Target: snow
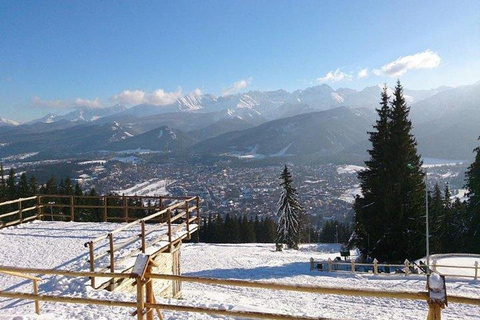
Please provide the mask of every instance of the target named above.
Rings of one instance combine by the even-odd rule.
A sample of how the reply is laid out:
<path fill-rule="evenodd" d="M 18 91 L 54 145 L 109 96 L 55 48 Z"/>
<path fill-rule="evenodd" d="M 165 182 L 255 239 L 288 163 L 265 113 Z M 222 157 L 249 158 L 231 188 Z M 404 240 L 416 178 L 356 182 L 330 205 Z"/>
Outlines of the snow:
<path fill-rule="evenodd" d="M 155 178 L 149 180 L 145 182 L 139 183 L 129 188 L 121 190 L 117 190 L 111 191 L 117 194 L 133 194 L 139 196 L 154 196 L 167 195 L 170 193 L 166 189 L 167 186 L 174 182 L 173 180 L 166 180 Z"/>
<path fill-rule="evenodd" d="M 78 162 L 78 165 L 85 165 L 96 164 L 100 164 L 102 165 L 106 163 L 108 161 L 104 160 L 88 160 L 90 161 L 86 161 Z"/>
<path fill-rule="evenodd" d="M 340 195 L 339 199 L 349 203 L 354 203 L 356 195 L 360 195 L 362 194 L 360 185 L 356 184 L 353 188 L 348 189 L 343 193 Z"/>
<path fill-rule="evenodd" d="M 417 275 L 391 275 L 355 274 L 348 272 L 332 272 L 310 271 L 310 257 L 319 260 L 337 257 L 339 249 L 339 244 L 317 244 L 301 245 L 300 250 L 275 251 L 274 244 L 216 244 L 183 244 L 181 266 L 183 275 L 260 281 L 291 284 L 352 288 L 364 288 L 380 290 L 425 291 L 426 277 Z M 309 316 L 348 319 L 426 319 L 428 307 L 426 301 L 399 300 L 349 296 L 312 294 L 271 290 L 190 283 L 182 283 L 182 300 L 156 298 L 159 303 L 186 305 L 233 310 L 248 310 Z M 115 223 L 82 223 L 38 221 L 0 230 L 0 264 L 5 265 L 38 268 L 50 268 L 74 270 L 88 270 L 87 251 L 83 243 L 96 236 L 104 234 L 120 225 Z M 33 302 L 13 299 L 0 298 L 1 320 L 63 320 L 82 319 L 123 320 L 132 319 L 130 314 L 134 309 L 85 305 L 40 302 L 42 316 L 33 315 Z M 135 295 L 124 293 L 93 290 L 86 285 L 88 279 L 41 275 L 40 294 L 49 294 L 109 300 L 135 301 Z M 480 298 L 480 287 L 478 281 L 447 277 L 447 294 Z M 477 306 L 452 303 L 441 312 L 444 319 L 480 319 Z M 31 281 L 9 276 L 0 275 L 0 288 L 5 291 L 32 292 Z M 234 319 L 230 317 L 170 311 L 162 311 L 165 320 L 182 319 Z"/>
<path fill-rule="evenodd" d="M 340 174 L 352 174 L 356 173 L 365 169 L 365 167 L 354 165 L 345 165 L 337 168 L 337 173 Z"/>
<path fill-rule="evenodd" d="M 444 166 L 453 166 L 464 163 L 466 161 L 464 160 L 452 160 L 444 159 L 432 158 L 424 157 L 426 158 L 422 158 L 423 163 L 422 167 L 425 168 L 437 167 Z"/>

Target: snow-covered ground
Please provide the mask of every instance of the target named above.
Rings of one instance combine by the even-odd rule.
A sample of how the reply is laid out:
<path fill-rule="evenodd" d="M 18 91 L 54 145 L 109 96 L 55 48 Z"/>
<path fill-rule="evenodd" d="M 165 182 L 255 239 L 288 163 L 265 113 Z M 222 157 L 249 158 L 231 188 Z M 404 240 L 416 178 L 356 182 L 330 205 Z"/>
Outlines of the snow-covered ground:
<path fill-rule="evenodd" d="M 182 251 L 182 275 L 243 279 L 281 283 L 404 291 L 424 291 L 426 281 L 423 276 L 381 275 L 310 271 L 309 259 L 321 260 L 338 256 L 339 245 L 318 244 L 302 245 L 299 251 L 288 250 L 276 253 L 272 244 L 184 244 Z M 180 304 L 237 310 L 247 310 L 346 319 L 426 319 L 427 309 L 426 301 L 418 301 L 311 294 L 260 289 L 184 283 L 182 287 L 183 300 L 157 299 L 162 303 Z M 87 252 L 82 243 L 115 228 L 119 224 L 103 223 L 35 222 L 0 230 L 0 265 L 42 268 L 54 268 L 84 271 L 87 267 Z M 61 319 L 132 319 L 129 308 L 122 308 L 41 302 L 42 316 L 38 317 L 33 314 L 34 307 L 32 302 L 0 298 L 0 320 Z M 41 276 L 40 293 L 68 295 L 100 299 L 135 300 L 135 296 L 122 293 L 90 290 L 85 284 L 89 279 L 69 278 L 58 276 Z M 447 282 L 447 294 L 480 298 L 480 281 L 450 278 Z M 474 306 L 451 303 L 442 313 L 443 319 L 480 319 L 479 308 Z M 0 275 L 0 286 L 1 290 L 32 292 L 31 282 L 13 277 Z M 228 319 L 232 318 L 200 314 L 164 311 L 164 319 Z"/>

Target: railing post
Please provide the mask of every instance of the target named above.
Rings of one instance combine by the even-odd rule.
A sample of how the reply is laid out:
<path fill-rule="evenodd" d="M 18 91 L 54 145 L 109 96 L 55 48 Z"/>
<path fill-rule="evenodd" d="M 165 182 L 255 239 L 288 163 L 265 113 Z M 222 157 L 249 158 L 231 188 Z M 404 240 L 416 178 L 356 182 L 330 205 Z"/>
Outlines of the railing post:
<path fill-rule="evenodd" d="M 314 259 L 312 256 L 310 259 L 310 271 L 314 270 L 314 263 L 315 265 Z"/>
<path fill-rule="evenodd" d="M 355 262 L 352 258 L 351 263 L 351 270 L 354 274 L 355 272 Z"/>
<path fill-rule="evenodd" d="M 378 260 L 375 258 L 373 261 L 374 274 L 377 275 L 378 275 Z"/>
<path fill-rule="evenodd" d="M 409 268 L 410 264 L 408 260 L 409 259 L 405 259 L 404 263 L 405 265 L 405 275 L 406 277 L 409 273 Z"/>
<path fill-rule="evenodd" d="M 197 227 L 199 230 L 200 226 L 200 215 L 199 196 L 196 196 L 196 206 L 197 222 Z"/>
<path fill-rule="evenodd" d="M 140 233 L 141 241 L 141 249 L 142 253 L 145 253 L 146 246 L 145 241 L 145 222 L 143 219 L 141 222 L 141 235 Z"/>
<path fill-rule="evenodd" d="M 474 279 L 477 280 L 478 278 L 478 268 L 479 264 L 478 261 L 475 261 L 474 266 L 475 266 L 475 270 Z"/>
<path fill-rule="evenodd" d="M 128 205 L 127 198 L 123 193 L 123 202 L 124 212 L 125 222 L 129 223 L 128 209 Z"/>
<path fill-rule="evenodd" d="M 89 257 L 90 271 L 93 272 L 95 271 L 94 251 L 94 245 L 93 241 L 91 241 L 87 244 L 89 244 Z M 94 290 L 95 288 L 95 277 L 91 276 L 93 277 L 90 277 L 91 282 L 91 286 Z"/>
<path fill-rule="evenodd" d="M 189 240 L 191 239 L 190 232 L 189 219 L 190 221 L 189 206 L 189 202 L 187 201 L 185 201 L 186 217 L 186 224 L 187 238 L 185 239 Z"/>
<path fill-rule="evenodd" d="M 137 311 L 136 309 L 137 320 L 143 320 L 144 318 L 144 292 L 143 288 L 144 284 L 143 280 L 139 277 L 138 276 L 136 281 L 137 287 Z"/>
<path fill-rule="evenodd" d="M 20 224 L 23 222 L 23 215 L 22 208 L 22 204 L 21 199 L 18 203 L 18 207 Z"/>
<path fill-rule="evenodd" d="M 112 232 L 108 234 L 109 242 L 109 248 L 110 266 L 110 270 L 113 274 L 115 271 L 114 250 L 113 236 Z M 111 288 L 109 289 L 113 290 L 114 288 L 114 279 L 112 279 L 111 282 Z"/>
<path fill-rule="evenodd" d="M 331 267 L 332 262 L 331 258 L 328 258 L 328 262 L 327 260 L 328 264 L 328 271 L 329 273 L 332 269 L 332 265 Z"/>
<path fill-rule="evenodd" d="M 37 299 L 34 300 L 35 309 L 35 313 L 39 315 L 40 315 L 40 307 L 39 300 Z M 38 284 L 37 279 L 33 279 L 33 291 L 35 295 L 38 295 Z"/>
<path fill-rule="evenodd" d="M 70 196 L 70 221 L 74 222 L 74 197 L 72 196 Z"/>
<path fill-rule="evenodd" d="M 433 260 L 432 264 L 433 272 L 435 272 L 436 274 L 437 270 L 436 268 L 437 268 L 436 264 L 437 264 L 436 260 Z"/>
<path fill-rule="evenodd" d="M 172 231 L 171 224 L 171 210 L 169 209 L 167 210 L 167 214 L 168 232 L 168 238 L 170 250 L 171 252 L 172 244 L 172 234 L 171 229 Z"/>
<path fill-rule="evenodd" d="M 36 204 L 37 216 L 38 217 L 36 218 L 41 217 L 42 210 L 41 209 L 41 196 L 39 195 L 37 195 Z"/>

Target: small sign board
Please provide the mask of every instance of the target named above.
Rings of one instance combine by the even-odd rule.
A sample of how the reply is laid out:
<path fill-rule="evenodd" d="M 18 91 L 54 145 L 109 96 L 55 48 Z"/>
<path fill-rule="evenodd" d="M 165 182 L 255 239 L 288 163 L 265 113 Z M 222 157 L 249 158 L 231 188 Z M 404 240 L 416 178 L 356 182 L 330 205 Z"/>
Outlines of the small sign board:
<path fill-rule="evenodd" d="M 138 278 L 143 278 L 147 268 L 150 259 L 150 255 L 143 254 L 139 254 L 136 259 L 132 272 L 132 277 Z"/>

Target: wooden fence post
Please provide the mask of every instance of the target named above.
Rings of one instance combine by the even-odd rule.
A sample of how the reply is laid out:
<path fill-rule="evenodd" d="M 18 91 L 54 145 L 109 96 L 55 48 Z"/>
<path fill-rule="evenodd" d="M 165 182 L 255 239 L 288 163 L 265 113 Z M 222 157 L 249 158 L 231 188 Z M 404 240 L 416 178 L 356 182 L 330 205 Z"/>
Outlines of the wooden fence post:
<path fill-rule="evenodd" d="M 409 259 L 405 259 L 404 263 L 405 265 L 405 275 L 406 277 L 409 273 L 409 268 L 410 264 L 408 260 Z"/>
<path fill-rule="evenodd" d="M 197 195 L 196 200 L 196 206 L 197 222 L 197 228 L 199 231 L 200 227 L 200 222 L 201 224 L 200 217 L 200 211 L 199 202 L 199 198 Z"/>
<path fill-rule="evenodd" d="M 41 196 L 39 195 L 37 195 L 36 204 L 37 216 L 38 217 L 36 218 L 41 217 L 42 210 L 41 209 Z"/>
<path fill-rule="evenodd" d="M 171 229 L 172 231 L 171 222 L 171 210 L 169 209 L 167 210 L 167 214 L 168 232 L 168 237 L 170 252 L 172 248 L 172 234 Z"/>
<path fill-rule="evenodd" d="M 74 197 L 72 196 L 70 196 L 70 221 L 74 222 Z"/>
<path fill-rule="evenodd" d="M 354 274 L 355 272 L 355 262 L 352 258 L 351 263 L 351 270 Z"/>
<path fill-rule="evenodd" d="M 108 211 L 107 206 L 108 204 L 107 203 L 108 199 L 106 195 L 103 198 L 103 221 L 106 222 L 107 222 L 107 212 L 108 214 L 107 209 Z"/>
<path fill-rule="evenodd" d="M 328 260 L 328 272 L 332 271 L 331 270 L 331 267 L 332 261 L 329 257 Z"/>
<path fill-rule="evenodd" d="M 190 221 L 189 206 L 189 202 L 187 201 L 185 201 L 186 219 L 186 224 L 187 238 L 185 239 L 189 240 L 191 239 L 190 232 L 189 219 Z"/>
<path fill-rule="evenodd" d="M 437 264 L 436 260 L 433 260 L 432 264 L 433 272 L 435 272 L 436 274 L 437 270 L 436 264 Z"/>
<path fill-rule="evenodd" d="M 478 278 L 478 268 L 479 264 L 478 261 L 475 261 L 474 265 L 475 267 L 475 272 L 474 279 L 477 280 Z"/>
<path fill-rule="evenodd" d="M 314 270 L 314 266 L 315 264 L 314 259 L 312 256 L 310 259 L 310 271 Z"/>
<path fill-rule="evenodd" d="M 18 211 L 19 216 L 20 224 L 23 223 L 23 219 L 22 204 L 20 200 L 18 203 L 18 209 L 19 213 Z"/>
<path fill-rule="evenodd" d="M 137 311 L 136 309 L 137 320 L 143 320 L 144 318 L 144 292 L 143 288 L 144 284 L 143 280 L 139 277 L 138 276 L 136 281 L 137 289 Z"/>
<path fill-rule="evenodd" d="M 89 255 L 90 271 L 93 272 L 95 271 L 94 250 L 94 245 L 93 241 L 91 241 L 87 244 L 89 244 Z M 95 277 L 91 276 L 93 277 L 90 277 L 91 283 L 91 287 L 95 289 Z"/>
<path fill-rule="evenodd" d="M 40 315 L 40 306 L 38 298 L 37 300 L 36 298 L 34 302 L 35 308 L 35 313 L 39 315 Z M 38 284 L 37 279 L 33 279 L 33 291 L 35 295 L 38 295 Z"/>
<path fill-rule="evenodd" d="M 140 233 L 141 241 L 141 247 L 142 253 L 145 253 L 146 246 L 145 239 L 145 222 L 143 219 L 141 222 L 141 235 Z"/>
<path fill-rule="evenodd" d="M 125 222 L 129 223 L 128 209 L 128 205 L 127 198 L 124 193 L 123 196 L 123 202 L 124 212 L 124 216 Z"/>
<path fill-rule="evenodd" d="M 374 270 L 373 270 L 375 275 L 378 275 L 378 260 L 375 258 L 373 261 L 373 266 Z"/>
<path fill-rule="evenodd" d="M 110 266 L 110 270 L 113 274 L 115 271 L 114 250 L 113 236 L 112 232 L 108 234 L 109 242 L 109 248 Z M 112 279 L 110 283 L 111 288 L 109 289 L 114 290 L 115 283 L 114 285 L 114 279 Z"/>

